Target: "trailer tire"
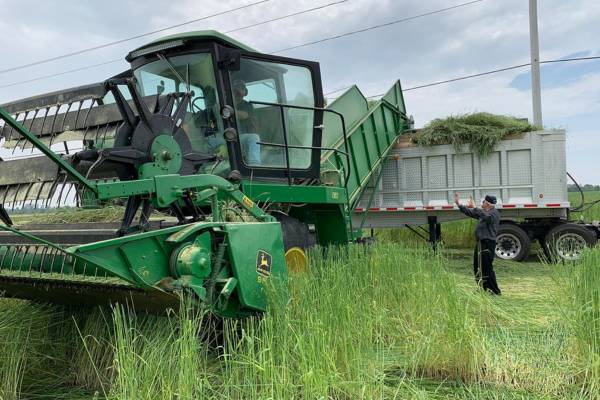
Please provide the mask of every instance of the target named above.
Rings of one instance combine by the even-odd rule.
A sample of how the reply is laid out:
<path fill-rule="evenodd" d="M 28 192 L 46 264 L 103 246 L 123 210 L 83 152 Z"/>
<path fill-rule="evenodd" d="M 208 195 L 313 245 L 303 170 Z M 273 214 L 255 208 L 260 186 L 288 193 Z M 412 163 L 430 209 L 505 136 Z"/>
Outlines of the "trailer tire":
<path fill-rule="evenodd" d="M 495 252 L 496 257 L 507 260 L 517 261 L 521 261 L 527 258 L 529 254 L 531 246 L 531 240 L 525 231 L 517 225 L 513 223 L 504 223 L 500 225 L 497 235 Z"/>
<path fill-rule="evenodd" d="M 592 247 L 596 244 L 598 239 L 596 233 L 582 225 L 571 223 L 564 223 L 555 226 L 547 233 L 543 241 L 542 246 L 545 254 L 549 261 L 554 263 L 562 261 L 576 261 L 585 247 Z"/>

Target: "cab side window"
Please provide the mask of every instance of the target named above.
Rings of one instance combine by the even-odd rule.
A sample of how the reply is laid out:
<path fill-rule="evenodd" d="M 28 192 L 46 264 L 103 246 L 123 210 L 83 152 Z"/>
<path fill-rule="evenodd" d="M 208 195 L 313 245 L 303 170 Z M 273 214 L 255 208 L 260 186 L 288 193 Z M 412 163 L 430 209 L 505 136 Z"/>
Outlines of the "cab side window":
<path fill-rule="evenodd" d="M 243 160 L 246 165 L 253 167 L 286 168 L 286 152 L 284 147 L 287 134 L 287 144 L 293 146 L 311 146 L 313 142 L 314 111 L 283 107 L 283 111 L 278 106 L 259 104 L 261 102 L 313 107 L 315 103 L 311 71 L 306 67 L 242 58 L 240 64 L 240 70 L 231 73 L 232 93 Z M 289 161 L 291 169 L 309 169 L 311 159 L 311 150 L 291 147 L 289 151 Z"/>

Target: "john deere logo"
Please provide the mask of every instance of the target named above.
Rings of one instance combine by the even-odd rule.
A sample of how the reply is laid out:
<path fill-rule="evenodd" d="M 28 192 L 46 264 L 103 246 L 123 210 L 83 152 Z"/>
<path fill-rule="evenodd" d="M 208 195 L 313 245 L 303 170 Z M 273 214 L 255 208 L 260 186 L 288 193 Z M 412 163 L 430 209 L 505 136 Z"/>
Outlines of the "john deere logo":
<path fill-rule="evenodd" d="M 256 266 L 258 274 L 263 276 L 268 277 L 271 273 L 272 258 L 270 254 L 262 250 L 258 250 L 257 255 Z"/>

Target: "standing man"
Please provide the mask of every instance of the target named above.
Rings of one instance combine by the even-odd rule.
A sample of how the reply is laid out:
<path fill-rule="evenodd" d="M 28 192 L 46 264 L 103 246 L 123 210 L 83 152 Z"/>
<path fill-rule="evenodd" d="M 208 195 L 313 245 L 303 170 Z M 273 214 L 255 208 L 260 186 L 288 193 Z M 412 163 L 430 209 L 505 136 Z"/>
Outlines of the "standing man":
<path fill-rule="evenodd" d="M 475 207 L 473 200 L 470 196 L 466 206 L 460 204 L 459 194 L 455 193 L 454 200 L 461 212 L 470 217 L 478 220 L 475 232 L 477 242 L 474 253 L 473 265 L 476 282 L 485 290 L 496 295 L 500 295 L 501 291 L 498 286 L 493 268 L 493 261 L 495 254 L 496 238 L 499 227 L 500 218 L 498 210 L 495 207 L 497 201 L 495 196 L 490 195 L 486 195 L 480 208 Z"/>

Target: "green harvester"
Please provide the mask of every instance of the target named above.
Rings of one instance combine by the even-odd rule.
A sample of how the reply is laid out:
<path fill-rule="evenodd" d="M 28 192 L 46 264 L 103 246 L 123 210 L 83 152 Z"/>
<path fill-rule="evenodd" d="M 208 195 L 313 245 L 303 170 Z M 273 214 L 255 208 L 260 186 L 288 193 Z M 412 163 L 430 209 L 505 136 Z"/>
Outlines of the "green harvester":
<path fill-rule="evenodd" d="M 200 305 L 223 317 L 242 317 L 267 310 L 267 284 L 284 291 L 288 273 L 306 269 L 305 248 L 317 244 L 323 246 L 345 244 L 358 239 L 361 230 L 352 226 L 351 215 L 365 187 L 377 180 L 381 166 L 400 134 L 410 128 L 399 81 L 379 100 L 370 104 L 355 86 L 325 107 L 318 63 L 260 53 L 216 31 L 200 31 L 164 37 L 130 52 L 126 58 L 131 68 L 105 81 L 17 101 L 0 106 L 0 137 L 5 148 L 31 153 L 31 157 L 0 160 L 0 291 L 3 296 L 66 304 L 131 303 L 137 310 L 160 311 L 177 306 L 182 294 L 190 295 Z M 14 225 L 9 214 L 22 209 L 41 213 L 41 209 L 73 206 L 93 209 L 116 204 L 125 205 L 121 224 L 78 223 Z M 154 210 L 170 217 L 157 221 L 150 217 Z M 79 143 L 79 150 L 72 151 L 72 143 Z"/>

